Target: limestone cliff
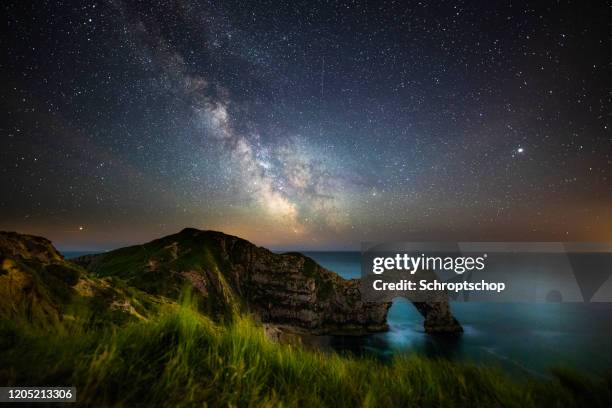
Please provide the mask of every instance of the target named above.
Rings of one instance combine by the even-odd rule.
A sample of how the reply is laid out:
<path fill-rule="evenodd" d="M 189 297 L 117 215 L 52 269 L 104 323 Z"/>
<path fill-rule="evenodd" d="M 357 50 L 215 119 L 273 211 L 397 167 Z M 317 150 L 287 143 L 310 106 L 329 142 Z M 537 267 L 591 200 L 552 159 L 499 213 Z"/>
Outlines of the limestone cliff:
<path fill-rule="evenodd" d="M 249 312 L 259 317 L 263 322 L 289 326 L 313 333 L 340 333 L 363 334 L 387 329 L 386 318 L 390 303 L 368 303 L 361 300 L 358 281 L 344 279 L 320 266 L 310 258 L 296 253 L 276 254 L 264 248 L 258 247 L 245 240 L 218 232 L 186 229 L 178 233 L 142 245 L 125 248 L 103 254 L 77 258 L 76 263 L 100 276 L 119 276 L 129 284 L 145 291 L 177 299 L 184 287 L 184 282 L 189 282 L 200 296 L 205 308 L 216 315 L 223 315 L 233 311 Z"/>
<path fill-rule="evenodd" d="M 190 228 L 175 234 L 141 245 L 77 259 L 78 264 L 100 276 L 117 276 L 143 291 L 178 299 L 186 282 L 190 283 L 203 301 L 204 307 L 214 315 L 222 315 L 235 311 L 249 312 L 258 316 L 263 322 L 289 326 L 313 333 L 338 333 L 363 334 L 387 329 L 386 316 L 391 303 L 362 302 L 358 280 L 346 280 L 319 265 L 311 259 L 299 253 L 276 254 L 240 238 L 213 231 L 202 231 Z M 451 314 L 447 303 L 414 304 L 425 317 L 425 329 L 429 332 L 456 332 L 462 329 Z"/>
<path fill-rule="evenodd" d="M 362 300 L 358 280 L 346 280 L 299 253 L 277 254 L 239 238 L 218 232 L 186 229 L 178 233 L 144 244 L 67 261 L 46 238 L 0 231 L 0 317 L 18 321 L 22 320 L 40 325 L 55 326 L 67 317 L 85 319 L 93 324 L 119 323 L 130 318 L 142 318 L 162 304 L 179 299 L 187 285 L 198 296 L 201 306 L 211 317 L 222 319 L 236 313 L 250 313 L 264 322 L 314 334 L 364 334 L 388 329 L 386 321 L 390 303 L 367 302 Z M 425 317 L 425 331 L 433 333 L 459 332 L 461 328 L 452 316 L 447 302 L 429 303 L 413 303 Z"/>

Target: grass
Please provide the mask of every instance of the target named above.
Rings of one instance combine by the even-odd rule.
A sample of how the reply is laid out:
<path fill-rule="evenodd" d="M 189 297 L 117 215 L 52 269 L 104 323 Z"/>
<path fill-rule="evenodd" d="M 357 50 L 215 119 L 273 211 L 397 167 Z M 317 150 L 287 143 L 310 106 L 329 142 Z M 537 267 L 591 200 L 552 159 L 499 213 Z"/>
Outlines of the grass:
<path fill-rule="evenodd" d="M 184 279 L 181 275 L 182 272 L 194 272 L 214 276 L 213 281 L 219 284 L 208 287 L 210 304 L 201 304 L 202 310 L 214 316 L 224 317 L 242 307 L 240 300 L 236 297 L 228 280 L 227 271 L 231 268 L 219 252 L 218 245 L 214 240 L 214 233 L 205 233 L 194 235 L 194 230 L 187 229 L 179 233 L 156 240 L 145 244 L 123 248 L 107 253 L 97 255 L 94 261 L 87 265 L 87 269 L 97 276 L 119 278 L 128 285 L 150 294 L 176 299 L 180 297 L 184 286 Z"/>
<path fill-rule="evenodd" d="M 552 380 L 512 379 L 496 369 L 462 363 L 428 359 L 414 355 L 401 356 L 389 363 L 310 351 L 297 346 L 275 344 L 267 340 L 261 327 L 243 316 L 223 325 L 215 323 L 197 311 L 190 301 L 184 301 L 182 306 L 169 306 L 155 318 L 129 323 L 122 327 L 90 330 L 76 323 L 67 330 L 53 334 L 31 326 L 19 326 L 6 320 L 0 326 L 0 382 L 4 385 L 75 385 L 80 404 L 96 406 L 131 406 L 139 404 L 147 406 L 294 406 L 370 407 L 411 406 L 527 407 L 538 406 L 610 406 L 612 386 L 609 381 L 582 376 L 570 371 L 555 370 Z"/>

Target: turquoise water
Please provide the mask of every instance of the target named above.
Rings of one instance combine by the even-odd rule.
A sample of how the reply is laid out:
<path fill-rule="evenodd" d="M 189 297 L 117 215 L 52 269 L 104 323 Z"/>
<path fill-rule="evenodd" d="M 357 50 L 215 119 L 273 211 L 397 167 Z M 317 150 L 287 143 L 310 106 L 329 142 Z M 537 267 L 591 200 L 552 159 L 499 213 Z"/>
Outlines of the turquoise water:
<path fill-rule="evenodd" d="M 412 305 L 401 298 L 394 302 L 388 317 L 390 328 L 389 332 L 360 337 L 330 336 L 326 344 L 339 351 L 373 355 L 382 358 L 389 358 L 398 353 L 415 352 L 431 357 L 494 363 L 511 372 L 520 374 L 527 373 L 537 376 L 547 376 L 550 366 L 565 366 L 598 373 L 612 372 L 612 304 L 553 303 L 549 304 L 521 303 L 484 303 L 456 302 L 451 305 L 454 314 L 466 330 L 461 336 L 454 338 L 426 335 L 422 328 L 422 318 Z M 311 252 L 306 254 L 322 265 L 346 278 L 360 278 L 360 253 Z"/>

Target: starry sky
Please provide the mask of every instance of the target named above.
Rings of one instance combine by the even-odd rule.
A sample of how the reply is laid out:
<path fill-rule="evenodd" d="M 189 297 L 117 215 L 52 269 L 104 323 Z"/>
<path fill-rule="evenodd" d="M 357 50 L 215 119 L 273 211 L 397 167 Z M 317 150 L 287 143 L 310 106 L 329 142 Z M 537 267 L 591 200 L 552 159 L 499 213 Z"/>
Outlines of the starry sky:
<path fill-rule="evenodd" d="M 1 3 L 6 18 L 1 41 L 2 94 L 0 168 L 0 229 L 44 235 L 63 249 L 103 249 L 150 240 L 187 227 L 221 230 L 275 249 L 357 249 L 361 241 L 444 240 L 612 241 L 612 7 L 604 2 L 451 1 L 193 1 L 6 1 Z"/>

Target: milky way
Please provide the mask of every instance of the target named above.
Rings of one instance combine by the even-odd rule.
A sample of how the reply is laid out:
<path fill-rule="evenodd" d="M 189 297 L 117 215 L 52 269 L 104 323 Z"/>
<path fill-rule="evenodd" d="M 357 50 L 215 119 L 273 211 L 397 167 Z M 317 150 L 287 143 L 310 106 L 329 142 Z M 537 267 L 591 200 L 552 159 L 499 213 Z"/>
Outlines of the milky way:
<path fill-rule="evenodd" d="M 295 233 L 308 232 L 308 223 L 312 221 L 322 221 L 324 226 L 332 226 L 338 223 L 338 201 L 335 197 L 337 191 L 330 188 L 333 177 L 320 162 L 308 156 L 301 147 L 299 138 L 293 137 L 270 146 L 262 144 L 260 135 L 254 132 L 240 133 L 234 129 L 229 107 L 232 103 L 231 92 L 201 74 L 191 72 L 185 62 L 185 58 L 154 30 L 150 30 L 143 20 L 132 21 L 122 6 L 121 10 L 125 25 L 135 36 L 135 50 L 145 55 L 145 64 L 155 63 L 167 77 L 165 87 L 176 93 L 176 97 L 187 101 L 196 121 L 196 128 L 202 128 L 201 136 L 206 140 L 217 140 L 226 154 L 221 158 L 235 173 L 234 184 L 239 185 L 249 198 L 254 200 L 276 224 L 282 225 Z"/>
<path fill-rule="evenodd" d="M 189 226 L 226 231 L 275 248 L 357 248 L 362 240 L 612 240 L 612 193 L 611 8 L 605 4 L 450 2 L 206 2 L 180 1 L 135 1 L 52 3 L 4 2 L 3 7 L 8 18 L 3 35 L 2 81 L 3 85 L 0 227 L 49 236 L 64 248 L 105 248 L 151 239 Z"/>

